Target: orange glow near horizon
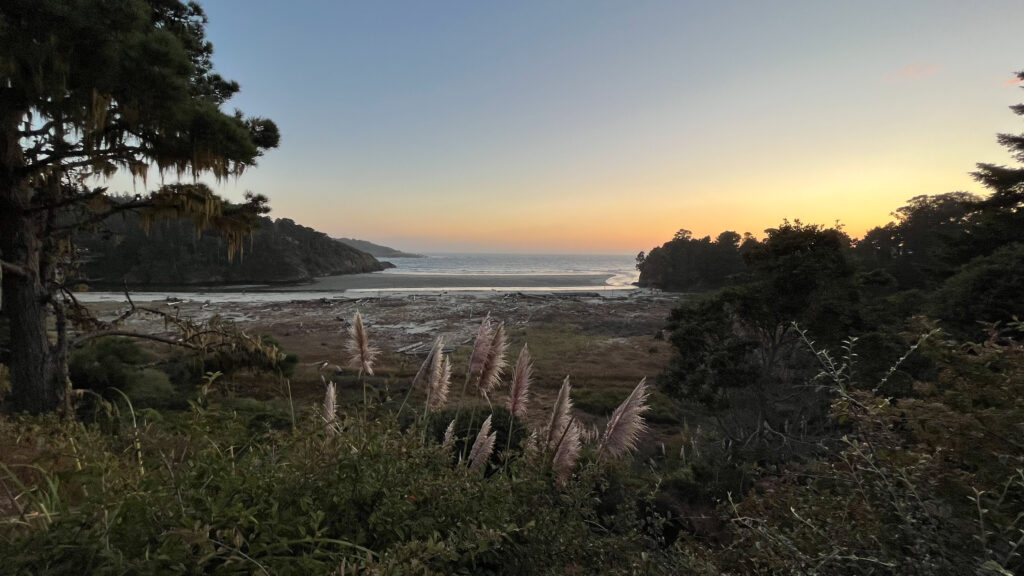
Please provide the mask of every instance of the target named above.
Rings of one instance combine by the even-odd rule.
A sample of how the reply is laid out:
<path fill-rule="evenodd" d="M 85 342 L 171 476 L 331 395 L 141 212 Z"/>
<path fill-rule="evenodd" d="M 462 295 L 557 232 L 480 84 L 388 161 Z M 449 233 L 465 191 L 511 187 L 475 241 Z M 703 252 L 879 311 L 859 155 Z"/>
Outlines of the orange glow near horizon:
<path fill-rule="evenodd" d="M 358 237 L 409 251 L 539 252 L 637 253 L 665 243 L 681 228 L 690 229 L 695 237 L 712 236 L 727 230 L 763 237 L 765 229 L 777 226 L 785 219 L 832 226 L 838 220 L 852 237 L 860 237 L 868 230 L 891 221 L 891 213 L 915 196 L 962 190 L 984 193 L 966 172 L 974 166 L 968 164 L 929 171 L 913 167 L 861 167 L 851 175 L 840 168 L 831 174 L 829 168 L 787 179 L 779 173 L 764 181 L 737 174 L 685 184 L 668 183 L 631 188 L 615 181 L 604 187 L 570 190 L 557 194 L 521 194 L 502 189 L 478 201 L 463 201 L 455 195 L 448 200 L 436 195 L 355 197 L 338 204 L 347 216 L 340 219 L 316 205 L 305 205 L 289 213 L 275 209 L 273 217 L 287 217 L 335 236 Z"/>

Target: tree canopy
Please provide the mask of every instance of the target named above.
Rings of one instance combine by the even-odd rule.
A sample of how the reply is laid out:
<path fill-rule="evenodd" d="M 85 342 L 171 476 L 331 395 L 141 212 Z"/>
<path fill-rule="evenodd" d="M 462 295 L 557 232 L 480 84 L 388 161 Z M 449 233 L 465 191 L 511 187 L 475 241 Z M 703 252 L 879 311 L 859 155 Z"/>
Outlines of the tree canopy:
<path fill-rule="evenodd" d="M 0 9 L 0 268 L 3 272 L 3 305 L 12 322 L 11 369 L 15 407 L 37 412 L 57 407 L 66 381 L 66 349 L 62 267 L 74 254 L 70 233 L 79 228 L 99 226 L 108 216 L 125 211 L 138 211 L 145 222 L 164 217 L 190 217 L 199 229 L 211 227 L 226 231 L 234 249 L 259 214 L 267 211 L 264 196 L 248 195 L 245 205 L 228 205 L 205 186 L 193 182 L 164 187 L 128 202 L 113 202 L 102 187 L 90 187 L 96 178 L 124 171 L 145 182 L 149 168 L 155 166 L 161 177 L 192 178 L 208 173 L 219 179 L 236 176 L 254 165 L 264 150 L 278 146 L 279 134 L 273 121 L 221 109 L 240 87 L 213 71 L 211 43 L 205 37 L 206 16 L 198 4 L 176 0 L 9 0 Z M 52 310 L 59 326 L 57 343 L 48 341 L 45 319 Z"/>

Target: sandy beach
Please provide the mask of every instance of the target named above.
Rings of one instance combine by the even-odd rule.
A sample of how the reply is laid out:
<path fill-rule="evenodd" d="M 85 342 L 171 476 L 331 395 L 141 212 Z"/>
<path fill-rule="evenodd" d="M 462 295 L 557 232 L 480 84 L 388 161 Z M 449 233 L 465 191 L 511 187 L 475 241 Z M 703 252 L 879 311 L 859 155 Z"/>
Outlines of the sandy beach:
<path fill-rule="evenodd" d="M 562 290 L 569 289 L 589 289 L 624 288 L 608 286 L 607 281 L 614 276 L 610 274 L 572 274 L 556 275 L 534 274 L 419 274 L 397 273 L 365 273 L 324 277 L 316 279 L 313 283 L 286 287 L 274 288 L 276 290 L 303 291 L 387 290 L 464 289 L 499 288 L 510 291 L 545 288 Z"/>

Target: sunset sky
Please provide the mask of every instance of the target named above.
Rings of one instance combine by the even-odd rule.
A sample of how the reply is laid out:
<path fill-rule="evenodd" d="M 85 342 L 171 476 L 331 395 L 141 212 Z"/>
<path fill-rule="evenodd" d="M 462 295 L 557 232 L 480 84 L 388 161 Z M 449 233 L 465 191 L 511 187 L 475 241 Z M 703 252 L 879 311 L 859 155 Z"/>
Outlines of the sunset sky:
<path fill-rule="evenodd" d="M 968 175 L 976 162 L 1011 163 L 994 134 L 1024 131 L 1024 124 L 1006 106 L 1024 101 L 1024 92 L 1011 84 L 1016 70 L 1024 69 L 1023 1 L 695 2 L 304 2 L 205 0 L 216 70 L 242 84 L 242 92 L 228 105 L 276 120 L 282 132 L 281 148 L 267 154 L 258 168 L 218 189 L 230 199 L 250 190 L 270 196 L 274 217 L 290 218 L 335 236 L 358 237 L 412 251 L 635 253 L 663 243 L 682 227 L 700 236 L 728 229 L 758 234 L 786 218 L 829 224 L 839 218 L 854 237 L 887 220 L 911 196 L 961 190 L 984 192 Z"/>

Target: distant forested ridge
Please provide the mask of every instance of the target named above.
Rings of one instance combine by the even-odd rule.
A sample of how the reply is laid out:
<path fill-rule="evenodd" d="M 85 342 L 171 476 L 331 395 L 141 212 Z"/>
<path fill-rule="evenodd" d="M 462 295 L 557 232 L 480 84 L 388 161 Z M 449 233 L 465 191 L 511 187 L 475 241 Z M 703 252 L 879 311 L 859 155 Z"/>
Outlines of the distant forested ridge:
<path fill-rule="evenodd" d="M 831 301 L 832 317 L 827 324 L 834 333 L 868 328 L 862 316 L 886 308 L 889 320 L 923 314 L 940 321 L 941 326 L 965 338 L 978 331 L 981 323 L 1006 323 L 1024 315 L 1024 244 L 1019 234 L 1024 222 L 1019 196 L 996 193 L 986 198 L 963 192 L 950 193 L 915 197 L 894 212 L 894 221 L 871 230 L 859 239 L 849 237 L 841 226 L 829 227 L 786 222 L 767 231 L 764 240 L 726 230 L 713 240 L 709 237 L 694 239 L 688 230 L 680 230 L 672 240 L 636 257 L 641 286 L 684 292 L 704 292 L 726 288 L 733 299 L 744 293 L 779 310 L 786 319 L 805 322 L 816 309 L 813 300 L 821 297 Z M 833 291 L 839 279 L 845 279 L 841 290 Z"/>
<path fill-rule="evenodd" d="M 378 258 L 424 258 L 424 255 L 404 252 L 390 247 L 380 245 L 364 240 L 348 238 L 336 238 L 337 241 L 372 255 Z"/>
<path fill-rule="evenodd" d="M 227 239 L 213 231 L 197 232 L 191 220 L 171 220 L 153 223 L 147 233 L 138 217 L 128 215 L 123 219 L 116 219 L 106 223 L 103 230 L 78 235 L 75 240 L 81 262 L 79 278 L 91 285 L 119 285 L 126 281 L 130 286 L 149 285 L 205 285 L 251 283 L 288 283 L 309 281 L 318 276 L 379 271 L 392 266 L 381 262 L 369 254 L 336 241 L 325 234 L 287 219 L 258 218 L 250 241 L 245 242 L 243 253 L 229 260 Z"/>

